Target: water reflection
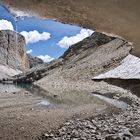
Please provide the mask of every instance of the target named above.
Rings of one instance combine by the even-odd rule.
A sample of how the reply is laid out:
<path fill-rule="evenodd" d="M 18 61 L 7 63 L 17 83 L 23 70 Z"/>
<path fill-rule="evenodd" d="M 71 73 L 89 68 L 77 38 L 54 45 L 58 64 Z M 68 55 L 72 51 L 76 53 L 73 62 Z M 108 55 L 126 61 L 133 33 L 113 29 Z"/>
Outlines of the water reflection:
<path fill-rule="evenodd" d="M 3 93 L 10 93 L 22 91 L 20 90 L 22 89 L 14 85 L 10 84 L 0 84 L 0 92 Z"/>
<path fill-rule="evenodd" d="M 58 104 L 62 103 L 61 102 L 61 100 L 54 97 L 50 95 L 48 91 L 45 90 L 38 86 L 31 84 L 14 84 L 16 85 L 12 84 L 0 84 L 0 92 L 3 93 L 13 93 L 21 91 L 23 92 L 27 91 L 33 95 L 37 96 L 42 98 L 42 102 L 41 100 L 40 105 L 47 105 L 47 106 L 51 103 L 53 103 L 53 105 Z"/>
<path fill-rule="evenodd" d="M 128 104 L 122 101 L 117 100 L 109 98 L 106 97 L 101 95 L 95 94 L 92 95 L 96 97 L 97 97 L 102 100 L 110 104 L 111 105 L 115 106 L 117 108 L 124 110 L 126 110 L 128 106 Z"/>

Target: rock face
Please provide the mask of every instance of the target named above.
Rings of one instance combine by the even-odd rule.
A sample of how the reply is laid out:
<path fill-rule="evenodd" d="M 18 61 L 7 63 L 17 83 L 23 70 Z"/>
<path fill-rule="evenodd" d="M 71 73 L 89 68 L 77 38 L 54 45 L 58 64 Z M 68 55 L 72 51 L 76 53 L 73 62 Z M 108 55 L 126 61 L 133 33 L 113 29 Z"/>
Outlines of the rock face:
<path fill-rule="evenodd" d="M 43 60 L 40 59 L 40 58 L 32 56 L 29 54 L 27 54 L 29 62 L 29 64 L 30 68 L 34 67 L 40 64 L 43 64 L 44 63 Z"/>
<path fill-rule="evenodd" d="M 16 69 L 20 70 L 24 72 L 29 69 L 29 65 L 28 60 L 26 53 L 26 45 L 25 40 L 23 36 L 19 34 L 14 32 L 15 31 L 6 30 L 2 30 L 4 31 L 0 31 L 0 64 L 4 65 L 8 65 L 10 67 L 14 69 Z"/>
<path fill-rule="evenodd" d="M 91 48 L 92 49 L 93 49 L 97 47 L 105 44 L 115 39 L 115 37 L 108 36 L 102 33 L 98 32 L 94 32 L 91 36 L 78 43 L 75 44 L 70 47 L 69 48 L 63 55 L 62 58 L 66 60 L 68 60 L 71 56 L 72 58 L 77 55 L 78 55 L 84 51 L 85 51 Z"/>

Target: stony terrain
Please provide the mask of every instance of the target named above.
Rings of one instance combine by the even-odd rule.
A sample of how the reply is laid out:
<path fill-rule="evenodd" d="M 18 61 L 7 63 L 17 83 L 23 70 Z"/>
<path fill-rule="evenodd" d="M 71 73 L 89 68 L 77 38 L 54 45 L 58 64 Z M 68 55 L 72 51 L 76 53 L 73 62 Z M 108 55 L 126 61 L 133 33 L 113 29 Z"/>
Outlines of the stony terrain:
<path fill-rule="evenodd" d="M 111 113 L 113 114 L 102 114 L 95 117 L 93 117 L 85 119 L 78 119 L 67 121 L 60 129 L 44 133 L 41 138 L 39 138 L 37 139 L 44 140 L 82 140 L 108 140 L 138 140 L 140 139 L 140 135 L 139 133 L 140 129 L 139 124 L 140 126 L 140 120 L 139 122 L 140 115 L 139 110 L 140 112 L 140 108 L 137 110 L 133 108 L 129 109 L 125 112 L 126 113 L 121 114 L 122 112 L 118 115 Z"/>
<path fill-rule="evenodd" d="M 123 97 L 128 100 L 132 101 L 128 108 L 124 111 L 119 110 L 119 111 L 106 112 L 102 112 L 102 113 L 96 116 L 84 119 L 78 119 L 76 118 L 72 120 L 70 120 L 63 124 L 59 129 L 51 131 L 48 131 L 42 134 L 43 135 L 37 139 L 40 140 L 139 140 L 140 138 L 140 119 L 139 121 L 140 115 L 140 99 L 130 93 L 128 94 L 118 94 L 114 95 L 112 92 L 112 97 L 119 100 Z"/>
<path fill-rule="evenodd" d="M 94 115 L 99 113 L 102 110 L 106 110 L 107 105 L 103 102 L 90 95 L 84 93 L 75 92 L 70 100 L 71 101 L 67 100 L 64 101 L 60 98 L 56 96 L 51 97 L 49 92 L 44 91 L 39 89 L 33 88 L 25 89 L 27 90 L 26 92 L 23 88 L 22 91 L 18 86 L 18 88 L 12 85 L 11 86 L 7 85 L 2 87 L 0 86 L 1 91 L 0 94 L 0 139 L 5 140 L 20 140 L 18 139 L 25 140 L 34 140 L 41 135 L 42 132 L 48 131 L 52 129 L 57 128 L 65 122 L 74 116 L 76 116 L 80 118 L 84 118 L 86 116 Z M 75 97 L 77 100 L 79 97 L 79 102 L 75 101 Z M 46 104 L 46 102 L 48 102 L 51 104 Z"/>

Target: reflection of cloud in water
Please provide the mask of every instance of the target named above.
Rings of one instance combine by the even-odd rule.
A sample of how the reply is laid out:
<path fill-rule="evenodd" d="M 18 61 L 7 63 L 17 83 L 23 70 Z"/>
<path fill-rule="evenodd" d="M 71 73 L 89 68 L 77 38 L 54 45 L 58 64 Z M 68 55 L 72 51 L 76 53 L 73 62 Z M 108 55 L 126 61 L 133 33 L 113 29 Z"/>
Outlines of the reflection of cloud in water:
<path fill-rule="evenodd" d="M 50 104 L 51 103 L 46 100 L 44 100 L 39 103 L 38 104 L 40 105 L 49 106 Z"/>

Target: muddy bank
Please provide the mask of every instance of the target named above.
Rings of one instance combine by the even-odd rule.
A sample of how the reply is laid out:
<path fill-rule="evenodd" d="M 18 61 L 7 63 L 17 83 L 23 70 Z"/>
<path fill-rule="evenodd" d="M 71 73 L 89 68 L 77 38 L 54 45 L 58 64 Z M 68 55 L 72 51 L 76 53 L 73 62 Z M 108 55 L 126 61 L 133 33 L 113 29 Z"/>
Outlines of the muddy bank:
<path fill-rule="evenodd" d="M 140 89 L 140 80 L 138 79 L 123 79 L 111 78 L 108 78 L 104 79 L 98 79 L 93 81 L 99 82 L 104 81 L 108 83 L 109 84 L 113 85 L 118 86 L 131 91 L 131 92 L 139 97 L 140 97 L 140 91 L 139 93 Z"/>

